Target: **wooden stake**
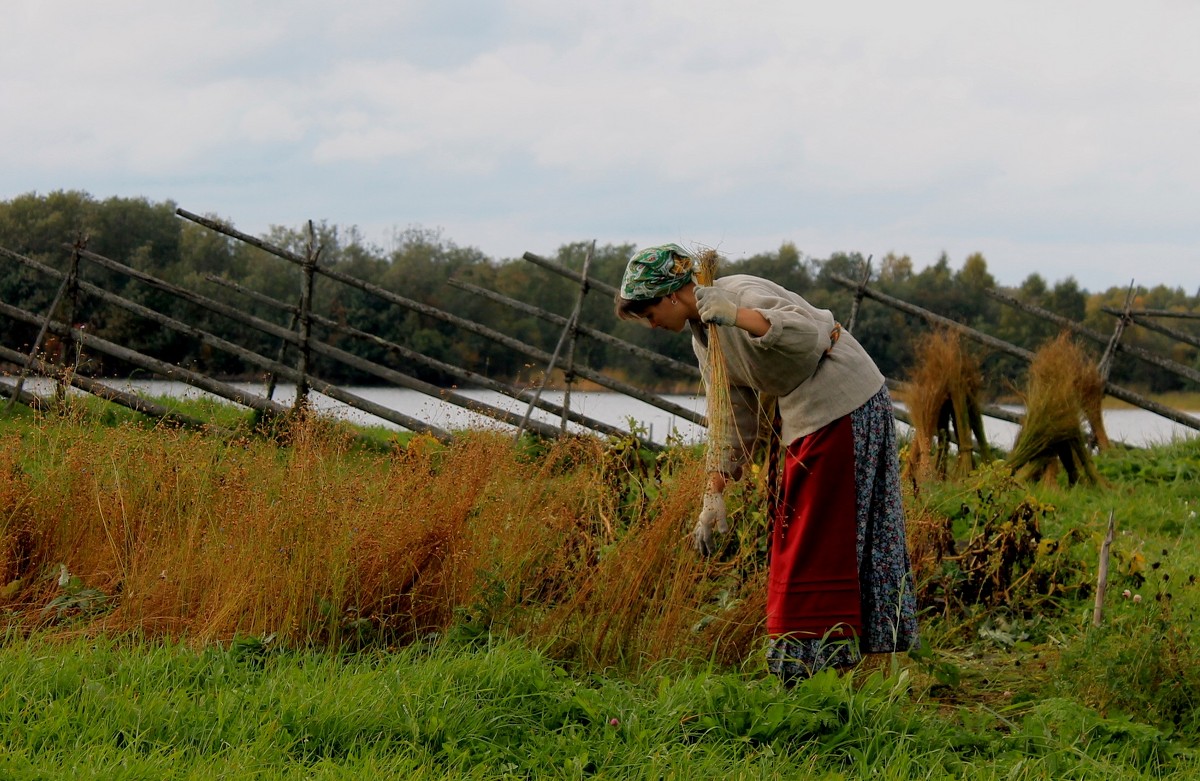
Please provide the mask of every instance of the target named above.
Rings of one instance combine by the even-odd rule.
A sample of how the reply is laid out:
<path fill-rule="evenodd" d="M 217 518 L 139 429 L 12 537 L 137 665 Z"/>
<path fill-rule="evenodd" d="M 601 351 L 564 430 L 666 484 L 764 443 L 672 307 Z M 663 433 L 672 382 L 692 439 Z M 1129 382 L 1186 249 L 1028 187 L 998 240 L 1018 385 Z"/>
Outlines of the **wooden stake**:
<path fill-rule="evenodd" d="M 1093 625 L 1098 628 L 1101 624 L 1108 578 L 1109 558 L 1109 552 L 1115 533 L 1115 510 L 1110 510 L 1106 535 L 1101 547 L 1098 568 L 1097 587 L 1093 617 Z"/>

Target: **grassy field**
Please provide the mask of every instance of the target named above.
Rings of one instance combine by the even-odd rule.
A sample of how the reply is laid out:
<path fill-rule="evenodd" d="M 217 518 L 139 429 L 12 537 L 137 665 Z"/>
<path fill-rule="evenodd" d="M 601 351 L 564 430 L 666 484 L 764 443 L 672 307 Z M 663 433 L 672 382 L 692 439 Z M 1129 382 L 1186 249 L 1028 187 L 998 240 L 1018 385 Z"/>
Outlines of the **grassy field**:
<path fill-rule="evenodd" d="M 1021 485 L 1000 465 L 983 466 L 964 479 L 908 484 L 909 531 L 922 607 L 922 650 L 871 659 L 850 675 L 827 673 L 787 690 L 766 673 L 762 652 L 765 516 L 752 479 L 730 501 L 735 530 L 714 559 L 698 559 L 683 543 L 699 502 L 703 460 L 689 449 L 652 455 L 621 441 L 511 442 L 510 437 L 466 432 L 452 445 L 312 421 L 263 428 L 225 408 L 202 410 L 238 433 L 227 438 L 158 428 L 109 408 L 81 402 L 58 414 L 35 415 L 22 407 L 0 417 L 0 703 L 0 778 L 669 778 L 1193 778 L 1200 775 L 1200 672 L 1199 585 L 1200 442 L 1194 440 L 1143 451 L 1109 451 L 1096 457 L 1103 486 Z M 1110 515 L 1117 524 L 1103 619 L 1093 626 L 1098 555 Z"/>

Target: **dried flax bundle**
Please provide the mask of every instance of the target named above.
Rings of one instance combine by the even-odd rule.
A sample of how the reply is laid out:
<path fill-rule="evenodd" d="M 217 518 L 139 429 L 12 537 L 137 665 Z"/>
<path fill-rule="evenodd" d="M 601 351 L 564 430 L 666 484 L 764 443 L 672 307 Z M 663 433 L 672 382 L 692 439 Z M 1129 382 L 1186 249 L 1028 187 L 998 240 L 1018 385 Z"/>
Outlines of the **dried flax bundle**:
<path fill-rule="evenodd" d="M 965 476 L 986 456 L 987 450 L 980 398 L 982 379 L 977 360 L 966 351 L 958 334 L 944 329 L 925 335 L 916 343 L 916 361 L 901 397 L 908 407 L 913 429 L 913 438 L 906 466 L 915 480 L 944 479 L 950 471 L 951 442 L 957 443 L 957 456 L 953 471 L 958 476 Z"/>
<path fill-rule="evenodd" d="M 718 471 L 727 461 L 726 457 L 733 445 L 730 439 L 730 424 L 733 418 L 730 396 L 730 390 L 725 358 L 719 338 L 719 325 L 707 324 L 707 364 L 704 370 L 707 384 L 706 391 L 706 410 L 708 429 L 708 447 L 706 465 L 708 471 Z M 715 278 L 719 257 L 714 249 L 706 249 L 698 254 L 694 273 L 695 281 L 701 286 L 711 286 Z"/>
<path fill-rule="evenodd" d="M 1097 382 L 1096 370 L 1066 332 L 1056 339 L 1038 350 L 1030 366 L 1028 388 L 1024 396 L 1026 411 L 1025 420 L 1007 460 L 1009 468 L 1020 478 L 1033 481 L 1053 478 L 1059 465 L 1065 468 L 1070 485 L 1080 481 L 1097 485 L 1101 480 L 1088 449 L 1082 426 L 1083 419 L 1099 418 L 1096 395 L 1102 395 L 1103 384 Z M 1092 426 L 1098 440 L 1105 441 L 1102 421 L 1092 421 Z"/>

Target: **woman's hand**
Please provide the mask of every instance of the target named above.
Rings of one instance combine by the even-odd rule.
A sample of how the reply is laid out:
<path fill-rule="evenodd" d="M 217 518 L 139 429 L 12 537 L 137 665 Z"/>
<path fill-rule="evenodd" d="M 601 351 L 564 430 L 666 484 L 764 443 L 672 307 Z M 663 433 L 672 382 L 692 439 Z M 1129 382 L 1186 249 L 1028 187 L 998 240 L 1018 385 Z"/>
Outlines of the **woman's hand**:
<path fill-rule="evenodd" d="M 724 534 L 728 529 L 725 501 L 722 493 L 709 490 L 704 494 L 701 512 L 692 533 L 692 542 L 697 551 L 705 556 L 711 555 L 715 549 L 713 534 L 714 526 L 718 533 Z"/>
<path fill-rule="evenodd" d="M 739 328 L 756 337 L 762 337 L 770 330 L 771 324 L 761 312 L 755 309 L 739 307 L 736 296 L 724 289 L 712 286 L 705 287 L 695 286 L 694 297 L 700 321 L 721 326 L 730 326 Z"/>
<path fill-rule="evenodd" d="M 694 293 L 701 322 L 724 326 L 732 326 L 736 324 L 738 312 L 738 306 L 734 295 L 720 288 L 709 286 L 705 287 L 697 286 Z"/>

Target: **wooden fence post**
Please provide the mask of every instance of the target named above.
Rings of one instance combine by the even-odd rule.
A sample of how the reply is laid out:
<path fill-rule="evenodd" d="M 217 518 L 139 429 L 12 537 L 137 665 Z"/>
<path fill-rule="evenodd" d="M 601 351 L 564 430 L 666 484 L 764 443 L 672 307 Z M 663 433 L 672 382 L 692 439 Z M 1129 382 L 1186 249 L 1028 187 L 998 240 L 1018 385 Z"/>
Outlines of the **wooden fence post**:
<path fill-rule="evenodd" d="M 308 220 L 308 237 L 302 270 L 303 274 L 298 316 L 299 336 L 299 359 L 297 368 L 300 376 L 296 388 L 296 393 L 293 405 L 293 413 L 299 413 L 308 405 L 309 381 L 311 354 L 310 345 L 312 318 L 312 298 L 315 273 L 321 248 L 317 246 L 313 221 Z"/>
<path fill-rule="evenodd" d="M 585 257 L 579 291 L 575 305 L 551 357 L 541 382 L 527 408 L 521 423 L 517 428 L 515 439 L 519 441 L 535 404 L 551 378 L 564 344 L 568 346 L 567 368 L 564 372 L 565 384 L 563 407 L 564 412 L 561 419 L 561 431 L 565 434 L 567 430 L 567 416 L 565 411 L 569 409 L 570 399 L 570 390 L 573 379 L 575 338 L 583 301 L 588 291 L 588 272 L 595 245 L 594 241 Z"/>
<path fill-rule="evenodd" d="M 871 274 L 871 262 L 872 256 L 868 256 L 858 285 L 855 291 L 846 329 L 848 332 L 853 333 L 858 312 L 865 294 L 865 289 Z"/>
<path fill-rule="evenodd" d="M 1097 627 L 1101 625 L 1106 594 L 1109 565 L 1109 551 L 1115 535 L 1115 510 L 1110 510 L 1106 535 L 1102 543 L 1099 556 L 1098 568 L 1097 589 L 1094 603 L 1093 618 L 1093 626 Z"/>
<path fill-rule="evenodd" d="M 267 383 L 265 393 L 266 398 L 272 399 L 277 383 L 277 375 L 273 372 L 268 372 L 267 377 Z M 296 307 L 292 309 L 288 327 L 289 330 L 297 330 L 299 319 L 299 313 L 302 302 L 298 302 Z M 285 358 L 288 345 L 287 340 L 281 340 L 277 353 L 275 362 L 279 364 L 283 363 Z M 209 275 L 210 280 L 220 282 L 220 278 L 213 277 Z"/>
<path fill-rule="evenodd" d="M 564 409 L 569 408 L 571 391 L 575 375 L 575 354 L 578 335 L 578 329 L 584 298 L 590 289 L 589 278 L 590 264 L 594 255 L 595 245 L 594 239 L 585 258 L 582 270 L 583 280 L 573 313 L 570 319 L 567 362 L 564 374 L 565 380 L 564 398 L 563 403 Z M 565 414 L 561 421 L 561 429 L 565 434 L 567 421 Z"/>
<path fill-rule="evenodd" d="M 1134 284 L 1132 280 L 1125 301 L 1122 314 L 1118 319 L 1111 337 L 1103 355 L 1099 362 L 1098 367 L 1102 380 L 1108 381 L 1116 351 L 1127 325 L 1131 322 L 1130 310 L 1133 298 Z"/>
<path fill-rule="evenodd" d="M 79 288 L 78 281 L 80 254 L 87 242 L 87 236 L 78 236 L 72 247 L 67 275 L 64 280 L 67 303 L 66 322 L 69 327 L 73 327 L 78 309 Z M 60 341 L 60 350 L 54 361 L 58 369 L 55 378 L 55 401 L 60 408 L 65 404 L 67 389 L 70 385 L 67 374 L 74 371 L 74 366 L 70 369 L 65 367 L 69 355 L 81 353 L 82 345 L 73 337 L 73 331 L 69 330 Z"/>

